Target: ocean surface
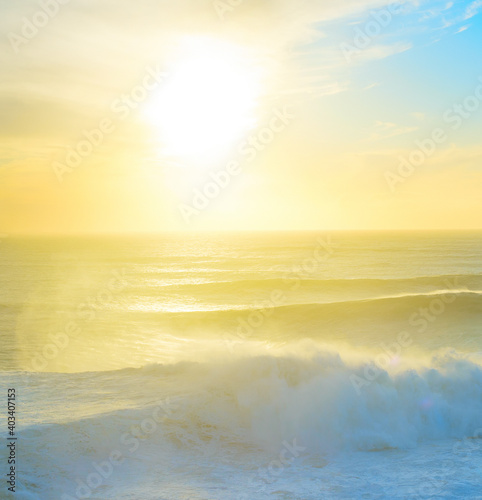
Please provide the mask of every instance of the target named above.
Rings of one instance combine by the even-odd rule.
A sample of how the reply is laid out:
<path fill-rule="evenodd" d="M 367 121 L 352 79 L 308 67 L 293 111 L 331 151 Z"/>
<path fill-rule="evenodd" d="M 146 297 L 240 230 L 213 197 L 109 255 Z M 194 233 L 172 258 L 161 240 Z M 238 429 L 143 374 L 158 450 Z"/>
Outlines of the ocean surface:
<path fill-rule="evenodd" d="M 55 500 L 88 498 L 145 500 L 370 499 L 482 499 L 482 232 L 354 232 L 312 233 L 174 234 L 136 237 L 0 238 L 0 385 L 6 401 L 7 388 L 17 388 L 17 493 L 11 496 L 2 484 L 0 498 Z M 3 411 L 0 435 L 7 437 Z"/>

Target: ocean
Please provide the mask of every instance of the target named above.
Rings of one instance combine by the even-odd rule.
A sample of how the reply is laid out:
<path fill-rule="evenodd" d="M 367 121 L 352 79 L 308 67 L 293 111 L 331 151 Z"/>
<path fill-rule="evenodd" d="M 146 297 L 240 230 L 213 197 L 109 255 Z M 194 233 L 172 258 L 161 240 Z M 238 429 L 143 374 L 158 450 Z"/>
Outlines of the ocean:
<path fill-rule="evenodd" d="M 113 499 L 149 500 L 366 499 L 482 499 L 482 232 L 337 232 L 274 233 L 175 233 L 147 236 L 61 237 L 9 237 L 0 239 L 0 382 L 5 401 L 0 434 L 7 438 L 6 407 L 7 389 L 16 389 L 16 493 L 11 495 L 3 484 L 0 497 L 32 500 Z"/>

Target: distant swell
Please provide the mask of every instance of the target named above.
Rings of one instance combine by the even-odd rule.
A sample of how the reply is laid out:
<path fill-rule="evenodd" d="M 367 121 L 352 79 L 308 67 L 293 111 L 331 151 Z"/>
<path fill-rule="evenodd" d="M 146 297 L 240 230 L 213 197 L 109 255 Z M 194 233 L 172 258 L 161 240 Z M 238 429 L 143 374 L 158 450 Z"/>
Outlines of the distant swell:
<path fill-rule="evenodd" d="M 345 291 L 357 289 L 364 290 L 374 288 L 391 288 L 405 290 L 410 290 L 418 286 L 427 287 L 436 287 L 447 286 L 447 283 L 454 283 L 460 285 L 460 287 L 469 286 L 473 288 L 482 287 L 482 275 L 476 274 L 460 274 L 433 276 L 419 276 L 407 278 L 370 278 L 320 279 L 301 278 L 289 274 L 284 278 L 238 279 L 214 281 L 206 281 L 198 283 L 166 283 L 161 286 L 165 288 L 172 288 L 178 291 L 201 290 L 213 292 L 220 291 L 235 291 L 245 289 L 259 290 L 263 289 L 288 288 L 293 285 L 302 283 L 301 287 L 324 289 L 330 290 L 339 288 Z"/>
<path fill-rule="evenodd" d="M 275 321 L 286 325 L 288 323 L 295 325 L 300 322 L 307 324 L 327 321 L 334 323 L 351 319 L 358 321 L 363 319 L 370 320 L 373 325 L 373 318 L 390 320 L 403 319 L 407 321 L 411 315 L 423 308 L 431 308 L 445 320 L 451 317 L 466 317 L 473 314 L 478 317 L 482 315 L 482 291 L 456 290 L 437 290 L 431 292 L 416 294 L 405 294 L 364 299 L 322 303 L 293 304 L 289 305 L 276 305 L 268 303 L 265 309 L 260 308 L 244 309 L 227 309 L 207 311 L 191 311 L 179 313 L 172 312 L 160 313 L 145 313 L 151 314 L 161 322 L 174 322 L 180 326 L 203 326 L 220 324 L 225 325 L 238 323 L 240 319 L 246 319 L 251 314 L 255 315 L 259 313 L 268 321 Z"/>

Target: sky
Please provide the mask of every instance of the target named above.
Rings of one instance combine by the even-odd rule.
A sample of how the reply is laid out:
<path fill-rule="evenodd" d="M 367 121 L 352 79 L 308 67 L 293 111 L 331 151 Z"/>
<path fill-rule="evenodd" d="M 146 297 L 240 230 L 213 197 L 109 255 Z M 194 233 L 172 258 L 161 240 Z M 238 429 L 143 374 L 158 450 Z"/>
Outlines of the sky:
<path fill-rule="evenodd" d="M 104 1 L 84 0 L 43 0 L 15 2 L 0 1 L 0 233 L 68 234 L 208 230 L 285 230 L 482 229 L 482 1 L 425 1 L 388 2 L 383 0 L 175 0 Z"/>

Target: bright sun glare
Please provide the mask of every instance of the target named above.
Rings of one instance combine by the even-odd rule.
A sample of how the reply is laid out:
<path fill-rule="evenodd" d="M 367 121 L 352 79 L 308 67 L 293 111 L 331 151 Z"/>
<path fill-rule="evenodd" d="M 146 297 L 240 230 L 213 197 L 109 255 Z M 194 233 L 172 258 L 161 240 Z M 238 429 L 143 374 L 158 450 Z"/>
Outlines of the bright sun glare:
<path fill-rule="evenodd" d="M 170 155 L 193 158 L 199 161 L 207 161 L 222 153 L 245 133 L 256 125 L 256 109 L 261 87 L 261 79 L 258 71 L 254 69 L 242 48 L 228 43 L 210 39 L 196 38 L 186 42 L 177 61 L 167 76 L 166 82 L 158 94 L 153 97 L 146 109 L 146 116 L 149 122 L 158 129 L 164 152 Z"/>

